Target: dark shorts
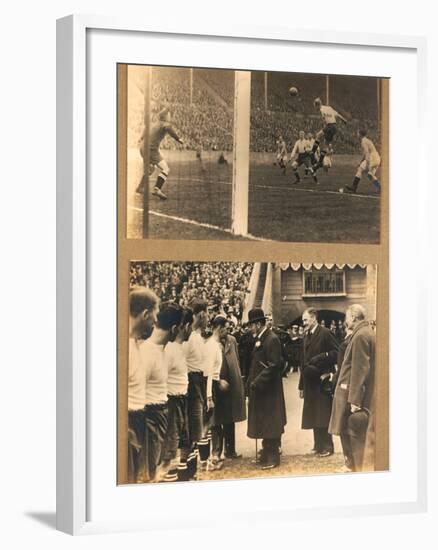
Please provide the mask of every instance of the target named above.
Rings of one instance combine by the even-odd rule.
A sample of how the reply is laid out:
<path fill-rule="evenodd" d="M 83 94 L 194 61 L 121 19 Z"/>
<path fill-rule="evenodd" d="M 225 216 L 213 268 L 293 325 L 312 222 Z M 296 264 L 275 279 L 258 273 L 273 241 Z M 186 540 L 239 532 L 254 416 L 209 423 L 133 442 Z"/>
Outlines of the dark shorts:
<path fill-rule="evenodd" d="M 128 411 L 128 479 L 129 483 L 135 483 L 139 480 L 147 478 L 145 470 L 146 463 L 145 458 L 145 442 L 146 426 L 144 410 L 139 410 L 137 411 Z"/>
<path fill-rule="evenodd" d="M 148 480 L 152 480 L 155 475 L 157 467 L 160 461 L 164 439 L 166 435 L 168 424 L 168 415 L 167 402 L 166 404 L 148 405 L 144 408 L 145 414 L 146 433 L 145 438 L 145 453 L 146 471 L 148 475 Z"/>
<path fill-rule="evenodd" d="M 203 436 L 204 420 L 204 412 L 206 401 L 206 391 L 204 380 L 203 372 L 189 372 L 188 377 L 189 381 L 188 386 L 188 406 L 189 428 L 190 440 L 192 444 L 201 440 Z"/>
<path fill-rule="evenodd" d="M 298 155 L 297 162 L 297 166 L 306 165 L 306 166 L 310 164 L 310 157 L 309 153 L 305 152 L 306 153 L 299 153 Z"/>
<path fill-rule="evenodd" d="M 323 130 L 324 137 L 327 144 L 331 144 L 333 140 L 337 130 L 337 127 L 335 123 L 330 123 L 325 126 Z"/>
<path fill-rule="evenodd" d="M 178 395 L 176 396 L 168 396 L 168 427 L 163 447 L 162 458 L 165 462 L 171 460 L 176 456 L 177 448 L 186 448 L 190 446 L 189 435 L 188 406 L 188 395 Z"/>
<path fill-rule="evenodd" d="M 149 164 L 153 166 L 158 165 L 163 159 L 163 157 L 158 149 L 150 149 L 149 154 Z M 140 148 L 140 153 L 143 159 L 143 148 Z"/>

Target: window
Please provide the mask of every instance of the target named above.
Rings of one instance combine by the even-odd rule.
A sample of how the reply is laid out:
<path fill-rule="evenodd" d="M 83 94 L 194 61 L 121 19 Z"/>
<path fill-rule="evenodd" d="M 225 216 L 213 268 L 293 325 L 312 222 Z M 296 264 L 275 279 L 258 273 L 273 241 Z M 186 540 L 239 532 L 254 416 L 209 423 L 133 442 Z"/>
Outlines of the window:
<path fill-rule="evenodd" d="M 327 295 L 345 295 L 345 273 L 343 270 L 335 269 L 330 270 L 326 268 L 322 268 L 319 270 L 313 268 L 310 270 L 305 270 L 303 273 L 304 296 Z"/>

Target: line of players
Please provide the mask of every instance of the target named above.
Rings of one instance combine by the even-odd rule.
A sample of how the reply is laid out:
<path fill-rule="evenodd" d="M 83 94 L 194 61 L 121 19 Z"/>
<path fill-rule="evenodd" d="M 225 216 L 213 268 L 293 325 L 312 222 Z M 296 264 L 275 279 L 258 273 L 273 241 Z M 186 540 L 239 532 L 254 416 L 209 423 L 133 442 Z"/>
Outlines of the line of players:
<path fill-rule="evenodd" d="M 324 125 L 314 138 L 310 131 L 306 137 L 304 131 L 299 131 L 299 138 L 295 143 L 289 158 L 286 144 L 282 136 L 278 137 L 276 163 L 285 175 L 287 166 L 290 162 L 295 176 L 294 184 L 299 183 L 301 179 L 298 170 L 300 166 L 304 165 L 306 175 L 310 174 L 314 182 L 318 184 L 317 172 L 321 167 L 327 172 L 332 165 L 333 147 L 333 141 L 337 131 L 337 122 L 339 118 L 346 125 L 348 120 L 329 105 L 323 105 L 320 98 L 316 98 L 313 105 L 323 119 Z M 358 132 L 363 156 L 358 166 L 352 184 L 338 190 L 342 192 L 349 193 L 356 193 L 361 179 L 365 174 L 376 189 L 377 194 L 382 190 L 377 174 L 381 161 L 380 156 L 373 142 L 369 137 L 366 128 L 360 128 Z"/>

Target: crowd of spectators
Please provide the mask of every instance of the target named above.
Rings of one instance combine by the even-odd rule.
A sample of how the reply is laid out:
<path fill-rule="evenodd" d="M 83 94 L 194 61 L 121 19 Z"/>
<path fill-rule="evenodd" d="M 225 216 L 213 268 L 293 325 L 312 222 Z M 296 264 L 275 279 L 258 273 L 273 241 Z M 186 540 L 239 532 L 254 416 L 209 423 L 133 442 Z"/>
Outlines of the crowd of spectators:
<path fill-rule="evenodd" d="M 156 121 L 157 113 L 165 106 L 170 108 L 174 125 L 184 141 L 184 148 L 191 150 L 207 150 L 230 151 L 233 147 L 233 113 L 232 106 L 234 83 L 231 71 L 195 69 L 193 73 L 193 87 L 190 95 L 190 69 L 154 68 L 152 74 L 152 123 Z M 324 96 L 325 77 L 321 75 L 288 75 L 284 73 L 269 73 L 268 104 L 265 110 L 264 91 L 264 72 L 253 72 L 251 91 L 251 117 L 250 150 L 254 152 L 275 152 L 278 135 L 283 136 L 289 149 L 291 150 L 300 130 L 315 134 L 322 126 L 321 117 L 314 111 L 313 98 L 318 95 Z M 349 119 L 348 124 L 340 128 L 335 140 L 335 154 L 353 154 L 359 151 L 357 132 L 360 126 L 366 126 L 370 137 L 378 144 L 380 140 L 377 118 L 377 101 L 369 101 L 369 97 L 376 97 L 374 80 L 339 76 L 330 78 L 331 93 L 340 101 L 331 104 Z M 143 129 L 143 101 L 132 101 L 130 105 L 129 147 L 135 147 Z M 166 136 L 161 145 L 162 149 L 173 149 L 182 147 L 174 140 Z M 289 96 L 287 84 L 292 79 L 300 91 L 298 97 L 293 99 Z"/>
<path fill-rule="evenodd" d="M 188 307 L 194 298 L 200 298 L 208 302 L 209 311 L 212 316 L 221 313 L 231 320 L 235 327 L 240 327 L 245 300 L 253 267 L 253 263 L 237 262 L 230 263 L 224 262 L 132 262 L 130 270 L 130 286 L 145 286 L 153 290 L 161 301 L 172 301 L 184 307 Z"/>

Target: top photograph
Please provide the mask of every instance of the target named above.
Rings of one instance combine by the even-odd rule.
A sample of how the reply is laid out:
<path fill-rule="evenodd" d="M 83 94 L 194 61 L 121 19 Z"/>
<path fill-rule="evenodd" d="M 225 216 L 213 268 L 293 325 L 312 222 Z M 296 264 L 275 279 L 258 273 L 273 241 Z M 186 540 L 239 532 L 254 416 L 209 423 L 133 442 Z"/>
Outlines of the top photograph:
<path fill-rule="evenodd" d="M 379 244 L 381 239 L 381 199 L 387 191 L 387 181 L 382 181 L 382 163 L 388 163 L 386 146 L 388 121 L 388 80 L 369 76 L 351 76 L 162 66 L 118 65 L 118 100 L 119 184 L 126 199 L 126 238 L 133 239 L 247 240 L 294 242 Z"/>

